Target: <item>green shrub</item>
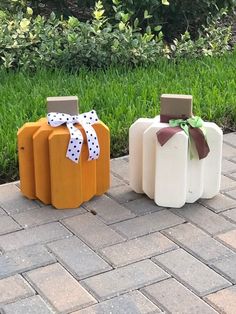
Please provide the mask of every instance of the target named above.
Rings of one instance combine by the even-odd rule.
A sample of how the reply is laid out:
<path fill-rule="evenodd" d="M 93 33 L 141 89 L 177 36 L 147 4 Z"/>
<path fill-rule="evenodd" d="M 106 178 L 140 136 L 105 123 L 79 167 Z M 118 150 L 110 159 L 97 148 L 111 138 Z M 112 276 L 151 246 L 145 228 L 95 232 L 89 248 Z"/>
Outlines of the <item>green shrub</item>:
<path fill-rule="evenodd" d="M 23 8 L 24 8 L 28 5 L 27 4 L 26 0 L 1 0 L 0 5 L 0 10 L 6 12 L 13 14 L 16 13 Z"/>
<path fill-rule="evenodd" d="M 154 63 L 161 57 L 178 57 L 191 55 L 195 56 L 221 53 L 228 49 L 228 42 L 230 35 L 230 29 L 226 27 L 217 28 L 217 21 L 212 21 L 209 27 L 203 30 L 196 42 L 192 41 L 190 36 L 186 33 L 180 41 L 175 40 L 172 45 L 167 45 L 163 39 L 163 35 L 160 30 L 155 37 L 150 27 L 146 28 L 145 32 L 140 32 L 139 24 L 137 19 L 132 23 L 130 20 L 130 15 L 125 13 L 122 9 L 119 4 L 115 7 L 117 20 L 116 24 L 112 25 L 107 18 L 101 1 L 99 1 L 94 8 L 92 21 L 81 22 L 73 16 L 67 20 L 57 18 L 53 12 L 48 19 L 39 15 L 34 18 L 32 8 L 27 8 L 26 13 L 20 12 L 12 16 L 4 15 L 0 16 L 0 67 L 7 68 L 14 68 L 35 69 L 44 66 L 52 68 L 61 67 L 71 70 L 77 70 L 82 66 L 86 66 L 90 68 L 121 64 L 128 65 L 141 65 L 145 66 Z M 146 17 L 148 21 L 148 14 Z"/>
<path fill-rule="evenodd" d="M 207 27 L 210 17 L 216 18 L 219 11 L 223 8 L 231 11 L 236 8 L 236 0 L 197 0 L 195 1 L 185 0 L 102 0 L 110 23 L 115 24 L 120 13 L 114 14 L 113 6 L 120 7 L 120 11 L 128 14 L 132 23 L 137 19 L 139 20 L 139 25 L 144 32 L 148 25 L 154 30 L 156 26 L 161 26 L 164 37 L 168 42 L 172 41 L 176 37 L 178 38 L 187 31 L 194 39 L 198 37 L 198 31 L 203 25 Z M 35 15 L 39 14 L 48 17 L 53 10 L 58 18 L 62 15 L 66 18 L 70 16 L 74 16 L 78 18 L 82 21 L 90 20 L 92 17 L 92 12 L 91 8 L 93 8 L 96 0 L 9 0 L 1 0 L 0 6 L 0 10 L 7 10 L 13 13 L 18 12 L 20 8 L 25 8 L 29 5 L 34 11 Z"/>
<path fill-rule="evenodd" d="M 198 32 L 202 25 L 207 26 L 211 20 L 209 18 L 213 17 L 213 19 L 217 18 L 220 10 L 222 9 L 226 9 L 229 11 L 233 10 L 236 6 L 236 0 L 198 0 L 194 1 L 186 0 L 170 0 L 170 4 L 168 7 L 162 8 L 159 14 L 161 18 L 161 23 L 163 26 L 163 31 L 167 38 L 171 39 L 182 34 L 186 31 L 188 31 L 194 39 L 198 37 Z"/>
<path fill-rule="evenodd" d="M 44 65 L 54 68 L 64 66 L 70 69 L 77 69 L 83 65 L 91 67 L 101 67 L 116 63 L 123 64 L 148 64 L 154 62 L 157 57 L 162 53 L 163 47 L 163 43 L 160 36 L 154 40 L 154 36 L 150 30 L 142 34 L 138 32 L 136 27 L 132 27 L 129 23 L 125 23 L 121 20 L 117 25 L 113 26 L 107 22 L 101 2 L 98 2 L 93 13 L 94 19 L 90 22 L 79 22 L 76 18 L 71 17 L 67 20 L 59 19 L 52 13 L 49 19 L 39 16 L 32 18 L 32 10 L 27 8 L 27 14 L 20 13 L 16 14 L 12 20 L 5 17 L 0 20 L 0 51 L 1 65 L 6 68 L 14 68 L 18 67 L 31 68 L 39 67 Z"/>
<path fill-rule="evenodd" d="M 210 56 L 215 55 L 220 55 L 230 49 L 229 44 L 231 37 L 230 27 L 222 27 L 220 18 L 219 16 L 212 20 L 207 27 L 202 27 L 202 29 L 199 33 L 199 38 L 192 40 L 189 32 L 185 32 L 180 38 L 173 41 L 174 45 L 170 45 L 172 52 L 172 57 L 185 57 L 192 58 L 197 57 L 200 55 Z"/>
<path fill-rule="evenodd" d="M 50 16 L 51 12 L 55 13 L 57 17 L 63 16 L 68 18 L 70 16 L 74 16 L 78 18 L 82 21 L 86 21 L 86 20 L 91 18 L 91 14 L 92 10 L 91 9 L 95 4 L 95 0 L 69 0 L 71 1 L 63 0 L 1 0 L 0 5 L 0 10 L 8 12 L 8 14 L 13 14 L 19 12 L 19 10 L 25 9 L 27 6 L 32 8 L 35 16 L 38 15 L 42 15 L 46 17 Z"/>
<path fill-rule="evenodd" d="M 217 18 L 220 9 L 226 9 L 230 12 L 236 8 L 236 0 L 198 0 L 194 1 L 186 0 L 111 0 L 103 0 L 108 15 L 114 23 L 115 22 L 113 9 L 114 3 L 121 6 L 122 10 L 130 15 L 132 23 L 137 17 L 143 30 L 149 25 L 154 30 L 157 25 L 162 26 L 162 31 L 166 40 L 170 41 L 188 31 L 193 38 L 198 38 L 198 31 L 203 25 L 207 26 L 209 22 L 209 17 Z M 148 19 L 144 17 L 148 15 Z M 81 1 L 77 0 L 78 4 Z"/>

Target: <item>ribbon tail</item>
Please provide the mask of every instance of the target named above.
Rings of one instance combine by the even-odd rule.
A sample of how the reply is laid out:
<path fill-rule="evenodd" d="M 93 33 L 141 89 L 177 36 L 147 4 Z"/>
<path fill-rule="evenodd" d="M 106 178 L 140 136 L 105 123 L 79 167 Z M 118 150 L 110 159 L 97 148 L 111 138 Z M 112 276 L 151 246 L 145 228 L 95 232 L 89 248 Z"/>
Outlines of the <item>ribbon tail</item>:
<path fill-rule="evenodd" d="M 190 135 L 192 138 L 194 142 L 198 153 L 199 159 L 202 159 L 206 157 L 210 151 L 208 144 L 203 133 L 201 129 L 197 128 L 194 128 L 190 127 L 189 129 Z"/>
<path fill-rule="evenodd" d="M 95 160 L 99 158 L 100 152 L 100 146 L 99 144 L 97 135 L 95 130 L 91 124 L 81 124 L 83 127 L 85 131 L 86 139 L 87 137 L 88 151 L 89 155 L 88 156 L 88 160 Z"/>
<path fill-rule="evenodd" d="M 97 134 L 95 129 L 92 124 L 98 123 L 99 120 L 95 110 L 92 110 L 92 111 L 81 114 L 78 116 L 76 121 L 81 124 L 82 127 L 84 128 L 88 146 L 88 160 L 95 160 L 99 158 L 100 154 L 100 147 Z"/>
<path fill-rule="evenodd" d="M 177 126 L 178 127 L 168 127 L 160 129 L 156 134 L 157 136 L 158 141 L 162 147 L 172 136 L 173 136 L 177 133 L 183 130 L 181 128 Z"/>
<path fill-rule="evenodd" d="M 72 123 L 68 123 L 67 126 L 67 127 L 69 130 L 70 136 L 70 140 L 68 144 L 66 156 L 68 158 L 74 162 L 77 163 L 79 162 L 80 155 L 82 150 L 83 140 L 83 136 L 80 130 L 75 127 Z"/>
<path fill-rule="evenodd" d="M 191 161 L 194 157 L 195 155 L 196 157 L 196 151 L 194 150 L 194 146 L 193 146 L 194 144 L 192 139 L 190 135 L 188 138 L 188 145 L 189 143 L 188 147 L 190 159 Z"/>

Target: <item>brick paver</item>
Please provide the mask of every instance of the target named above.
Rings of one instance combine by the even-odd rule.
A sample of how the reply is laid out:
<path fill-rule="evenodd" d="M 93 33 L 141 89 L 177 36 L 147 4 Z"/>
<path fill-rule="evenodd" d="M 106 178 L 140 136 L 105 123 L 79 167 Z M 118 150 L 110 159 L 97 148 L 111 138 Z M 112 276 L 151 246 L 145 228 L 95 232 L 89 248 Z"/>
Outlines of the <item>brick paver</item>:
<path fill-rule="evenodd" d="M 130 201 L 141 198 L 142 196 L 142 194 L 138 194 L 133 191 L 128 185 L 123 185 L 115 188 L 111 188 L 107 193 L 108 196 L 112 198 L 116 201 L 121 204 L 124 204 Z"/>
<path fill-rule="evenodd" d="M 234 174 L 235 173 L 235 174 L 236 175 L 236 171 L 232 173 L 229 173 L 230 177 L 223 175 L 221 177 L 221 191 L 224 191 L 229 189 L 236 188 L 236 181 L 235 182 L 234 178 L 229 178 L 233 176 L 234 176 Z M 236 176 L 235 176 L 235 178 L 236 180 Z"/>
<path fill-rule="evenodd" d="M 10 251 L 3 255 L 0 255 L 0 278 L 9 276 L 29 270 L 43 266 L 47 265 L 56 261 L 55 257 L 50 254 L 43 246 L 39 245 L 34 245 L 34 246 L 22 248 L 17 250 Z"/>
<path fill-rule="evenodd" d="M 231 256 L 235 253 L 211 237 L 200 229 L 187 222 L 186 224 L 182 224 L 164 231 L 162 232 L 166 235 L 171 239 L 184 248 L 189 252 L 204 262 L 208 263 L 218 259 L 221 259 L 225 257 Z"/>
<path fill-rule="evenodd" d="M 159 305 L 163 310 L 167 311 L 167 313 L 196 314 L 216 314 L 217 312 L 211 307 L 188 289 L 176 280 L 171 278 L 146 287 L 142 290 L 145 294 L 148 297 L 155 303 Z"/>
<path fill-rule="evenodd" d="M 221 184 L 221 193 L 212 199 L 207 200 L 201 199 L 194 204 L 187 204 L 179 209 L 159 207 L 145 195 L 133 192 L 128 183 L 128 156 L 111 160 L 111 188 L 105 195 L 96 197 L 76 209 L 57 210 L 38 201 L 28 200 L 21 195 L 18 182 L 0 186 L 0 314 L 47 314 L 51 313 L 78 314 L 152 314 L 156 313 L 185 314 L 236 314 L 236 166 L 236 132 L 224 136 Z"/>
<path fill-rule="evenodd" d="M 234 255 L 227 258 L 224 258 L 220 260 L 216 261 L 211 264 L 211 267 L 215 269 L 218 273 L 222 274 L 223 276 L 234 284 L 236 284 L 236 254 L 234 254 Z"/>
<path fill-rule="evenodd" d="M 232 172 L 235 172 L 236 170 L 236 165 L 235 163 L 225 159 L 223 159 L 222 162 L 222 173 L 224 174 L 228 174 Z"/>
<path fill-rule="evenodd" d="M 89 210 L 95 211 L 101 219 L 103 221 L 108 224 L 114 223 L 117 222 L 135 217 L 135 215 L 129 210 L 119 204 L 104 194 L 103 196 L 93 198 L 91 201 L 85 203 L 83 206 Z"/>
<path fill-rule="evenodd" d="M 63 267 L 58 264 L 53 264 L 48 266 L 36 269 L 29 272 L 25 273 L 25 278 L 33 285 L 38 293 L 50 303 L 54 309 L 61 313 L 66 313 L 71 312 L 80 308 L 88 306 L 97 302 Z"/>
<path fill-rule="evenodd" d="M 129 172 L 128 163 L 126 159 L 124 158 L 119 158 L 111 160 L 111 172 L 117 176 L 119 178 L 123 180 L 127 183 L 129 182 Z"/>
<path fill-rule="evenodd" d="M 123 237 L 113 230 L 95 216 L 89 213 L 85 214 L 71 218 L 64 219 L 63 223 L 73 232 L 83 240 L 90 246 L 96 249 L 124 241 Z"/>
<path fill-rule="evenodd" d="M 222 232 L 230 230 L 235 228 L 235 224 L 233 224 L 227 220 L 223 217 L 217 214 L 203 206 L 200 204 L 196 203 L 194 204 L 185 204 L 182 208 L 178 209 L 175 209 L 171 212 L 176 213 L 177 213 L 200 228 L 211 235 L 215 235 Z"/>
<path fill-rule="evenodd" d="M 72 234 L 63 226 L 57 222 L 48 224 L 39 226 L 28 229 L 22 230 L 12 233 L 6 235 L 0 236 L 0 247 L 6 250 L 12 250 L 20 248 L 26 246 L 52 241 L 57 239 L 64 238 Z"/>
<path fill-rule="evenodd" d="M 76 279 L 80 279 L 85 278 L 92 275 L 106 271 L 112 268 L 100 257 L 84 243 L 76 237 L 69 237 L 71 238 L 56 241 L 47 245 L 63 266 L 67 269 L 73 274 Z"/>
<path fill-rule="evenodd" d="M 229 174 L 229 177 L 233 180 L 235 181 L 236 179 L 236 172 L 233 172 Z M 236 163 L 236 158 L 235 161 Z"/>
<path fill-rule="evenodd" d="M 126 206 L 129 210 L 130 208 L 131 212 L 138 216 L 144 215 L 147 214 L 161 210 L 165 209 L 162 207 L 157 206 L 153 201 L 146 196 L 143 196 L 143 197 L 136 200 L 131 201 L 123 205 Z"/>
<path fill-rule="evenodd" d="M 44 301 L 42 298 L 37 295 L 29 298 L 26 298 L 3 306 L 3 313 L 6 314 L 50 314 L 55 313 L 48 306 Z"/>
<path fill-rule="evenodd" d="M 230 159 L 235 157 L 236 155 L 236 148 L 232 146 L 225 143 L 223 143 L 223 149 L 222 154 L 224 158 L 226 158 Z"/>
<path fill-rule="evenodd" d="M 218 213 L 228 209 L 231 209 L 236 207 L 236 200 L 233 199 L 222 194 L 218 194 L 218 195 L 211 199 L 200 199 L 199 202 L 200 203 L 208 208 L 209 208 L 215 212 Z"/>
<path fill-rule="evenodd" d="M 218 313 L 231 314 L 235 314 L 236 304 L 236 286 L 234 286 L 217 292 L 206 297 L 206 300 L 213 306 L 220 312 Z"/>
<path fill-rule="evenodd" d="M 31 227 L 47 223 L 56 221 L 69 217 L 84 213 L 86 213 L 86 210 L 81 207 L 76 209 L 58 210 L 56 209 L 51 206 L 46 206 L 38 208 L 30 210 L 32 211 L 27 211 L 16 214 L 11 215 L 19 224 L 25 228 L 27 227 Z"/>
<path fill-rule="evenodd" d="M 10 216 L 5 215 L 1 217 L 0 222 L 0 235 L 1 235 L 12 232 L 16 231 L 21 229 L 21 225 L 20 227 Z"/>
<path fill-rule="evenodd" d="M 0 193 L 0 206 L 10 214 L 17 213 L 19 212 L 28 210 L 39 207 L 39 206 L 35 201 L 29 200 L 23 197 L 20 191 L 16 185 L 12 184 L 8 184 L 1 186 Z"/>
<path fill-rule="evenodd" d="M 236 250 L 236 229 L 229 231 L 223 234 L 218 235 L 217 238 L 218 239 L 223 243 L 233 249 Z"/>
<path fill-rule="evenodd" d="M 35 293 L 34 291 L 24 279 L 19 275 L 17 275 L 6 278 L 0 280 L 0 307 L 1 309 L 1 305 L 16 301 L 16 300 L 28 297 L 34 295 Z"/>
<path fill-rule="evenodd" d="M 230 220 L 232 220 L 232 222 L 236 223 L 236 208 L 229 210 L 222 213 L 222 217 L 223 216 L 229 219 Z"/>
<path fill-rule="evenodd" d="M 1 207 L 0 210 L 0 215 L 6 215 L 6 213 Z"/>
<path fill-rule="evenodd" d="M 117 230 L 129 238 L 129 239 L 148 234 L 152 232 L 159 231 L 166 228 L 183 223 L 185 220 L 172 213 L 168 210 L 163 210 L 158 212 L 149 214 L 135 218 L 122 222 L 113 225 L 113 229 Z"/>
<path fill-rule="evenodd" d="M 81 281 L 82 284 L 90 291 L 100 300 L 102 300 L 116 296 L 121 293 L 128 292 L 128 291 L 137 289 L 149 284 L 168 278 L 169 276 L 166 272 L 149 260 L 145 260 L 116 269 L 103 274 L 97 275 Z"/>
<path fill-rule="evenodd" d="M 199 296 L 204 296 L 212 292 L 222 289 L 231 285 L 231 283 L 194 257 L 182 249 L 178 249 L 161 255 L 154 258 L 153 259 L 157 264 L 166 270 L 171 274 L 177 279 L 193 291 Z"/>
<path fill-rule="evenodd" d="M 236 148 L 236 133 L 227 133 L 229 134 L 225 134 L 223 139 L 224 143 L 231 145 Z"/>
<path fill-rule="evenodd" d="M 111 314 L 115 313 L 124 314 L 135 314 L 139 313 L 146 314 L 153 314 L 164 313 L 142 294 L 138 290 L 130 293 L 122 295 L 123 296 L 116 297 L 110 300 L 104 301 L 100 303 L 73 313 L 74 314 L 96 314 L 101 313 L 106 314 L 110 313 Z"/>
<path fill-rule="evenodd" d="M 226 195 L 236 200 L 236 189 L 231 189 L 233 190 L 229 190 L 225 192 Z"/>
<path fill-rule="evenodd" d="M 122 243 L 111 246 L 105 248 L 100 251 L 103 256 L 114 266 L 121 266 L 147 258 L 172 250 L 177 248 L 177 245 L 158 232 L 145 236 Z"/>
<path fill-rule="evenodd" d="M 112 188 L 119 186 L 124 184 L 124 181 L 123 181 L 115 176 L 116 175 L 110 174 L 110 184 Z"/>

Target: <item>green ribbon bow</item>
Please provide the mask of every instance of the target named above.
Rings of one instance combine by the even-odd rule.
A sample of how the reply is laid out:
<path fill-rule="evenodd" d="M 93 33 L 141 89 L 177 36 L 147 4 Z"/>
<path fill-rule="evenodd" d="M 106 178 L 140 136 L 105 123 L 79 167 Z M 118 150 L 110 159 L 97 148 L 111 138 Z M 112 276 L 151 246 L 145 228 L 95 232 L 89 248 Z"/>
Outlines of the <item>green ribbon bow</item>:
<path fill-rule="evenodd" d="M 189 130 L 190 127 L 195 128 L 199 128 L 202 130 L 204 137 L 206 133 L 206 132 L 203 126 L 203 121 L 200 117 L 196 116 L 194 117 L 192 117 L 185 120 L 181 119 L 173 119 L 169 120 L 169 123 L 170 127 L 179 127 L 183 129 L 183 130 L 186 134 L 188 136 L 189 142 L 190 158 L 192 159 L 196 153 L 196 151 L 194 148 L 194 144 L 192 140 L 190 135 Z"/>

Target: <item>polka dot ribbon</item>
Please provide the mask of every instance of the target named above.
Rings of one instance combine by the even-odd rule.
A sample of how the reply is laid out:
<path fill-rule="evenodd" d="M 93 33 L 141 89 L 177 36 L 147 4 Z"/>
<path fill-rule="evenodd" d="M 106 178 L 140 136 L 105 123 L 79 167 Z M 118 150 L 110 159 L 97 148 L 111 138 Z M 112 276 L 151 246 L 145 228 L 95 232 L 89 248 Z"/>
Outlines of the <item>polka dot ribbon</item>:
<path fill-rule="evenodd" d="M 67 157 L 74 162 L 78 163 L 80 156 L 84 139 L 81 131 L 74 126 L 75 123 L 78 123 L 84 128 L 87 140 L 89 155 L 88 160 L 93 160 L 98 159 L 100 153 L 100 149 L 98 140 L 96 132 L 92 125 L 99 120 L 95 110 L 78 115 L 72 116 L 68 114 L 55 112 L 51 112 L 47 114 L 48 124 L 53 127 L 57 127 L 65 123 L 66 123 L 68 129 L 70 134 L 70 139 L 67 150 L 66 157 Z"/>

